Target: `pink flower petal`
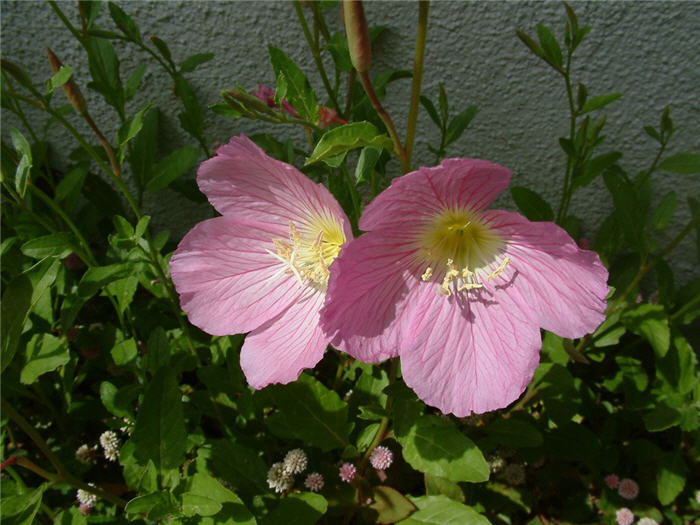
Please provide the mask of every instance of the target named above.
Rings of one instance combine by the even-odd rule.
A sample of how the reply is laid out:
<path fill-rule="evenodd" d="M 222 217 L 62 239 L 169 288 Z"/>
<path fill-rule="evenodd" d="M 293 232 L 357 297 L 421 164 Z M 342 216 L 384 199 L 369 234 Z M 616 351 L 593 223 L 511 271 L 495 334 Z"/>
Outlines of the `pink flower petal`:
<path fill-rule="evenodd" d="M 436 285 L 421 287 L 421 297 L 416 299 L 416 307 L 427 313 L 415 323 L 414 328 L 418 335 L 413 345 L 401 347 L 400 354 L 404 380 L 426 404 L 438 407 L 442 412 L 464 417 L 473 412 L 480 413 L 505 407 L 519 397 L 531 379 L 538 364 L 541 341 L 539 329 L 509 304 L 504 292 L 497 292 L 498 298 L 479 291 L 469 291 L 467 299 L 464 295 L 447 297 L 438 294 Z"/>
<path fill-rule="evenodd" d="M 510 172 L 504 167 L 479 159 L 467 159 L 451 158 L 445 160 L 438 166 L 431 168 L 422 168 L 393 180 L 391 186 L 374 199 L 365 209 L 359 224 L 360 230 L 369 231 L 385 227 L 396 227 L 403 224 L 415 225 L 429 220 L 446 208 L 468 208 L 473 211 L 483 210 L 491 201 L 506 188 L 510 180 Z"/>
<path fill-rule="evenodd" d="M 223 215 L 234 215 L 239 218 L 280 225 L 287 228 L 291 220 L 298 226 L 308 224 L 311 214 L 327 217 L 339 217 L 345 228 L 347 238 L 352 238 L 352 233 L 346 215 L 329 191 L 323 186 L 312 181 L 292 166 L 272 158 L 245 136 L 231 138 L 230 142 L 217 150 L 216 156 L 202 163 L 198 171 L 197 180 L 201 191 L 206 194 L 211 204 Z"/>
<path fill-rule="evenodd" d="M 199 223 L 183 238 L 170 261 L 172 279 L 180 296 L 181 307 L 187 314 L 191 323 L 210 334 L 223 335 L 247 332 L 275 316 L 296 300 L 302 288 L 296 279 L 290 274 L 286 273 L 284 264 L 267 251 L 277 252 L 271 239 L 287 236 L 287 232 L 262 224 L 258 224 L 227 217 L 217 217 Z"/>
<path fill-rule="evenodd" d="M 577 338 L 594 331 L 605 319 L 608 273 L 595 252 L 580 249 L 562 228 L 550 222 L 530 222 L 519 214 L 497 210 L 483 213 L 484 220 L 497 230 L 507 242 L 506 253 L 511 259 L 509 267 L 500 279 L 501 284 L 512 277 L 513 283 L 507 287 L 510 297 L 543 328 L 566 338 Z"/>
<path fill-rule="evenodd" d="M 398 345 L 411 338 L 411 331 L 402 334 L 402 310 L 409 299 L 407 281 L 416 248 L 411 236 L 401 231 L 381 231 L 371 235 L 364 235 L 345 246 L 331 268 L 326 304 L 321 313 L 321 324 L 327 332 L 335 335 L 331 344 L 355 357 L 367 362 L 376 362 L 398 355 Z"/>
<path fill-rule="evenodd" d="M 319 311 L 325 298 L 322 292 L 314 292 L 305 294 L 284 311 L 248 334 L 242 347 L 240 360 L 242 369 L 249 384 L 254 388 L 259 389 L 273 383 L 285 384 L 297 379 L 304 369 L 314 367 L 322 358 L 329 339 L 319 327 Z"/>

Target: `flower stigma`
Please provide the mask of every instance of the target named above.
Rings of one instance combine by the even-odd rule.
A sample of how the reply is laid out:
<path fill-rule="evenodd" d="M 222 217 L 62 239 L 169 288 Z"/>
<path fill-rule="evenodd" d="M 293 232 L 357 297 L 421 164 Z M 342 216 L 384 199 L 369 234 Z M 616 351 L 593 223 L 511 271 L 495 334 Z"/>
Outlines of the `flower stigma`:
<path fill-rule="evenodd" d="M 485 224 L 477 213 L 465 208 L 458 209 L 445 209 L 432 220 L 424 229 L 418 240 L 419 246 L 418 258 L 421 265 L 425 265 L 425 270 L 420 279 L 425 282 L 434 280 L 441 283 L 438 290 L 441 295 L 450 296 L 454 292 L 468 291 L 483 288 L 485 282 L 489 282 L 502 274 L 510 262 L 510 256 L 500 257 L 505 244 L 501 237 Z"/>
<path fill-rule="evenodd" d="M 314 215 L 306 226 L 298 226 L 293 222 L 289 221 L 289 238 L 285 240 L 281 239 L 272 239 L 277 252 L 267 251 L 285 264 L 285 271 L 294 275 L 300 283 L 324 291 L 326 290 L 329 276 L 329 266 L 339 254 L 342 246 L 346 240 L 342 227 L 334 217 Z"/>

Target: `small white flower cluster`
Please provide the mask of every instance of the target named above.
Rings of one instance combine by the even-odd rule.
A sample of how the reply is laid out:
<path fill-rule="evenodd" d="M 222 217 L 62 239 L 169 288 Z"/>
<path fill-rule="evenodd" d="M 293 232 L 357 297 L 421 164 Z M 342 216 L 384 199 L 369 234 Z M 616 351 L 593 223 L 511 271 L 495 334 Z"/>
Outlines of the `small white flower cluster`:
<path fill-rule="evenodd" d="M 120 429 L 121 432 L 129 436 L 131 436 L 132 433 L 134 429 L 135 423 L 125 416 L 122 420 L 124 424 Z"/>
<path fill-rule="evenodd" d="M 304 451 L 300 449 L 291 449 L 285 456 L 284 461 L 274 463 L 270 468 L 267 475 L 267 482 L 269 487 L 279 493 L 285 492 L 292 487 L 294 480 L 294 475 L 302 473 L 308 467 L 308 459 Z M 323 481 L 321 476 L 320 486 L 323 487 Z"/>
<path fill-rule="evenodd" d="M 104 455 L 108 460 L 114 462 L 118 460 L 121 443 L 120 439 L 114 431 L 109 430 L 102 433 L 99 438 L 99 442 L 103 449 Z"/>
<path fill-rule="evenodd" d="M 89 508 L 93 508 L 98 498 L 95 494 L 82 489 L 78 489 L 77 494 L 77 498 L 80 504 Z M 92 483 L 89 483 L 89 486 L 93 487 L 96 486 Z"/>
<path fill-rule="evenodd" d="M 91 465 L 96 463 L 96 457 L 95 457 L 97 450 L 96 446 L 91 447 L 86 444 L 82 444 L 76 451 L 75 454 L 76 460 L 85 465 Z"/>

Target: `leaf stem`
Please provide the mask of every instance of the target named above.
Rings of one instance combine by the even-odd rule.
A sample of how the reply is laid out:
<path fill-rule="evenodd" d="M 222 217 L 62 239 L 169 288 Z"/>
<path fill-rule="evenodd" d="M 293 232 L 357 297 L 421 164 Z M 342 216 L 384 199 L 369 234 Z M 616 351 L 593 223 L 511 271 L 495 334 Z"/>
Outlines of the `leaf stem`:
<path fill-rule="evenodd" d="M 410 170 L 412 153 L 415 137 L 418 113 L 424 62 L 426 42 L 429 8 L 429 4 L 428 0 L 420 0 L 419 5 L 418 26 L 414 62 L 411 97 L 409 111 L 405 144 L 405 152 L 408 166 Z"/>
<path fill-rule="evenodd" d="M 572 191 L 571 184 L 571 177 L 574 163 L 576 159 L 567 155 L 567 163 L 562 192 L 556 218 L 556 222 L 561 225 L 566 215 Z M 572 52 L 568 51 L 567 58 L 566 68 L 563 74 L 565 82 L 568 102 L 570 111 L 570 138 L 572 145 L 575 139 L 576 113 L 570 75 L 571 68 Z"/>

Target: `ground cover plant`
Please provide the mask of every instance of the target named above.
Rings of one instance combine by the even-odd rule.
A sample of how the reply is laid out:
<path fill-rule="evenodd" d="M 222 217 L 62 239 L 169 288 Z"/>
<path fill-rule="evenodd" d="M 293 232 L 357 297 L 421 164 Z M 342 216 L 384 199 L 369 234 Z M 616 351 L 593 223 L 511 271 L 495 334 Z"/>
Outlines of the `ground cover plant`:
<path fill-rule="evenodd" d="M 700 157 L 696 152 L 667 155 L 668 145 L 678 133 L 668 107 L 644 128 L 649 145 L 648 164 L 633 167 L 605 146 L 606 107 L 621 97 L 578 81 L 576 55 L 591 29 L 563 2 L 560 27 L 513 28 L 509 35 L 530 49 L 532 63 L 543 62 L 569 108 L 569 132 L 558 140 L 562 168 L 560 201 L 551 203 L 531 189 L 510 184 L 511 172 L 496 159 L 466 159 L 453 146 L 479 114 L 476 106 L 453 108 L 457 94 L 421 92 L 430 7 L 427 1 L 404 6 L 419 12 L 413 69 L 372 73 L 372 45 L 386 21 L 366 19 L 360 2 L 293 2 L 284 6 L 296 15 L 314 64 L 296 64 L 282 48 L 267 49 L 276 85 L 222 86 L 221 101 L 207 107 L 193 88 L 198 66 L 214 58 L 205 50 L 188 57 L 175 57 L 164 40 L 146 36 L 129 15 L 129 3 L 79 2 L 78 18 L 69 19 L 62 4 L 48 2 L 56 16 L 87 54 L 91 83 L 79 86 L 59 49 L 47 49 L 47 77 L 31 78 L 20 63 L 2 57 L 2 111 L 20 123 L 2 145 L 2 464 L 0 516 L 6 523 L 91 523 L 274 524 L 395 523 L 410 524 L 691 523 L 700 513 L 698 335 L 700 277 L 678 285 L 668 261 L 685 237 L 700 238 L 698 197 L 665 187 L 663 173 L 698 176 Z M 190 146 L 160 151 L 161 115 L 157 106 L 134 107 L 133 100 L 149 67 L 165 70 Z M 208 199 L 213 213 L 180 239 L 152 226 L 143 198 L 168 188 L 198 202 Z M 584 238 L 572 205 L 581 189 L 602 178 L 614 208 L 594 235 Z M 213 138 L 204 125 L 207 110 L 236 123 L 245 118 L 272 124 L 275 133 Z M 398 130 L 383 103 L 401 78 L 412 83 L 407 130 Z M 431 167 L 413 161 L 418 114 L 440 130 Z M 116 136 L 105 136 L 82 92 L 97 91 L 120 124 Z M 52 151 L 52 133 L 62 127 L 75 141 L 62 163 Z M 144 63 L 124 72 L 115 49 L 115 42 L 144 55 Z M 491 208 L 491 200 L 508 189 L 518 213 Z M 691 221 L 669 234 L 670 220 L 680 207 L 689 207 Z M 344 28 L 329 25 L 330 11 L 341 9 Z M 319 75 L 324 91 L 313 90 L 310 76 Z M 289 129 L 301 129 L 304 141 L 290 139 Z"/>

